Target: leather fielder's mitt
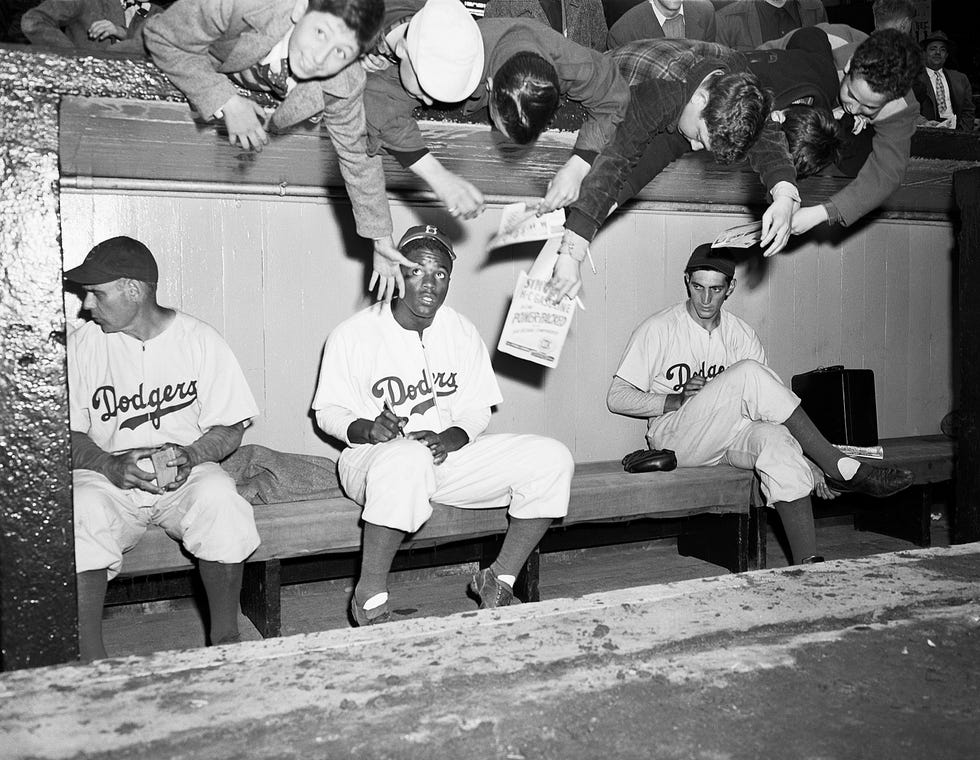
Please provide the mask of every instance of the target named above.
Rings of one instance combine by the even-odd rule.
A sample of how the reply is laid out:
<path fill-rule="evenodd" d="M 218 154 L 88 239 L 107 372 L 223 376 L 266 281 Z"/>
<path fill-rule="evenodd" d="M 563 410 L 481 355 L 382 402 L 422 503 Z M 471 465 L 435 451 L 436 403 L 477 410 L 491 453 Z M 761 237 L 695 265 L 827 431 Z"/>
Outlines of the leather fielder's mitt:
<path fill-rule="evenodd" d="M 623 458 L 622 463 L 625 471 L 632 473 L 659 471 L 670 471 L 678 467 L 675 452 L 669 449 L 659 450 L 640 449 L 630 453 Z"/>

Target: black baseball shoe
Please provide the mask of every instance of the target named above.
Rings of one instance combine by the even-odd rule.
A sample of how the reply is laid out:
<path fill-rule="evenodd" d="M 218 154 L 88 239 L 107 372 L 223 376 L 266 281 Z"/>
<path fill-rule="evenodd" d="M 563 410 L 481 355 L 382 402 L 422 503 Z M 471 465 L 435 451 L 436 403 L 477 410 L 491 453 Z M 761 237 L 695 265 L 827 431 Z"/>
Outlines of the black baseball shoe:
<path fill-rule="evenodd" d="M 361 606 L 357 604 L 355 596 L 351 596 L 350 611 L 352 620 L 357 627 L 387 623 L 391 621 L 391 615 L 388 601 L 377 607 L 370 610 L 364 610 Z"/>
<path fill-rule="evenodd" d="M 871 465 L 866 463 L 861 463 L 857 473 L 849 480 L 841 480 L 827 476 L 826 483 L 831 489 L 840 493 L 861 493 L 878 498 L 890 496 L 907 488 L 913 484 L 914 476 L 911 471 L 901 468 Z"/>
<path fill-rule="evenodd" d="M 514 596 L 512 588 L 499 580 L 490 568 L 485 568 L 476 573 L 469 584 L 469 589 L 477 598 L 481 609 L 521 604 L 521 600 Z"/>

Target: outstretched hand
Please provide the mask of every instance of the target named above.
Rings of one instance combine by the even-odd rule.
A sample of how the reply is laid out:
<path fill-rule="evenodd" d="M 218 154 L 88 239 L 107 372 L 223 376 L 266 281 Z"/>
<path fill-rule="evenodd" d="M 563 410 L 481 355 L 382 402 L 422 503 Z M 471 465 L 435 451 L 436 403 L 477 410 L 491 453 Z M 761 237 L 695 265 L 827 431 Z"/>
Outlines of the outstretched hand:
<path fill-rule="evenodd" d="M 374 239 L 373 270 L 368 290 L 372 292 L 377 284 L 377 300 L 383 300 L 387 303 L 391 301 L 396 289 L 400 298 L 404 295 L 404 278 L 400 266 L 411 266 L 412 262 L 403 255 L 394 244 L 391 236 Z"/>

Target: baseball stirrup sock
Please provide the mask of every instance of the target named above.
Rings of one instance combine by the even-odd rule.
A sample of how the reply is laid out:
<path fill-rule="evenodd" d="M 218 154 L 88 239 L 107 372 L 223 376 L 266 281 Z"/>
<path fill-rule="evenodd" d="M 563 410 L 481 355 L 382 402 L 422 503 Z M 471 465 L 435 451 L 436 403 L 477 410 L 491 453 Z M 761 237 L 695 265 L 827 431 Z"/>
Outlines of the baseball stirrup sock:
<path fill-rule="evenodd" d="M 848 457 L 841 457 L 841 452 L 823 436 L 806 413 L 799 405 L 783 423 L 800 445 L 806 455 L 816 463 L 824 473 L 834 478 L 851 479 L 857 470 L 858 462 Z"/>
<path fill-rule="evenodd" d="M 773 504 L 782 524 L 790 549 L 792 564 L 798 564 L 804 558 L 814 555 L 816 550 L 815 528 L 811 502 L 808 496 L 788 502 L 777 502 Z"/>

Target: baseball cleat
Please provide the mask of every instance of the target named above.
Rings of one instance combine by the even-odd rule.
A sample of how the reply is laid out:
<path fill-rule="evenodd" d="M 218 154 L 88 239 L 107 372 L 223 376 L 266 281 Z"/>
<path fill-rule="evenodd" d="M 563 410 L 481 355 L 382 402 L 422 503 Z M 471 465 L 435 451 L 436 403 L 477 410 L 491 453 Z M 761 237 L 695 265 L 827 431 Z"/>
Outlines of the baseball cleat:
<path fill-rule="evenodd" d="M 861 493 L 878 498 L 890 496 L 907 488 L 913 484 L 914 476 L 909 470 L 885 466 L 877 466 L 861 463 L 859 470 L 850 480 L 840 480 L 826 476 L 826 483 L 832 490 L 842 493 Z"/>
<path fill-rule="evenodd" d="M 357 603 L 353 594 L 351 598 L 350 609 L 351 617 L 356 627 L 387 623 L 391 621 L 391 616 L 388 602 L 387 601 L 378 607 L 371 610 L 365 610 Z"/>
<path fill-rule="evenodd" d="M 469 584 L 469 589 L 477 598 L 481 609 L 521 604 L 521 600 L 515 597 L 512 588 L 499 580 L 490 568 L 485 568 L 476 573 Z"/>

